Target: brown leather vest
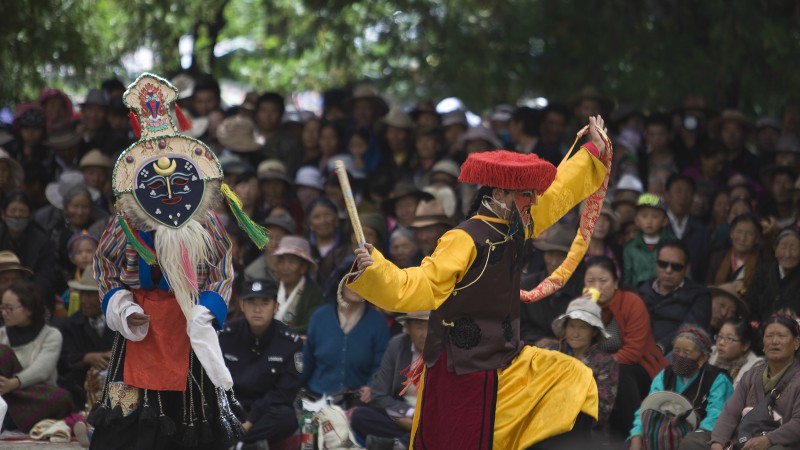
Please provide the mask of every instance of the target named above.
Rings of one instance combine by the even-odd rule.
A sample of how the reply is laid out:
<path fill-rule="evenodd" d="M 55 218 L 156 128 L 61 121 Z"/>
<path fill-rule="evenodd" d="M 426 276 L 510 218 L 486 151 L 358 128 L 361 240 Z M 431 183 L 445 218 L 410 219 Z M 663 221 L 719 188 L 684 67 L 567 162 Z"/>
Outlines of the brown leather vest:
<path fill-rule="evenodd" d="M 519 331 L 520 305 L 519 293 L 520 281 L 519 252 L 513 239 L 504 242 L 504 236 L 479 219 L 470 219 L 455 227 L 465 231 L 472 237 L 477 251 L 476 258 L 449 298 L 436 310 L 431 313 L 428 328 L 428 333 L 423 356 L 427 367 L 433 367 L 443 350 L 447 351 L 448 370 L 460 375 L 483 370 L 493 370 L 507 367 L 522 348 Z M 507 225 L 491 223 L 493 227 L 505 233 L 508 229 Z"/>

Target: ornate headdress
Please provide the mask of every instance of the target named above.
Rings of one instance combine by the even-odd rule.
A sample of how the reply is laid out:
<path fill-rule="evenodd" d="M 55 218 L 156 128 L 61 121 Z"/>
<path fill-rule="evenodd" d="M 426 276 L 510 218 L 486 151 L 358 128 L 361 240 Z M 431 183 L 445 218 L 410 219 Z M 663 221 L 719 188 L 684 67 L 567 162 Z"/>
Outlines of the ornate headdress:
<path fill-rule="evenodd" d="M 117 198 L 118 220 L 127 238 L 142 259 L 150 265 L 158 263 L 166 275 L 185 314 L 197 298 L 197 280 L 194 267 L 205 259 L 213 247 L 212 237 L 203 227 L 207 211 L 216 206 L 221 194 L 229 204 L 238 223 L 260 249 L 268 242 L 265 230 L 252 222 L 241 210 L 241 202 L 229 187 L 222 182 L 223 173 L 216 155 L 203 142 L 180 133 L 173 118 L 173 112 L 182 130 L 192 128 L 176 103 L 179 91 L 166 80 L 149 73 L 143 73 L 131 84 L 123 95 L 124 104 L 132 110 L 129 114 L 134 131 L 140 138 L 120 155 L 114 167 L 112 182 L 113 191 Z M 155 252 L 141 238 L 136 230 L 156 231 L 154 242 Z"/>

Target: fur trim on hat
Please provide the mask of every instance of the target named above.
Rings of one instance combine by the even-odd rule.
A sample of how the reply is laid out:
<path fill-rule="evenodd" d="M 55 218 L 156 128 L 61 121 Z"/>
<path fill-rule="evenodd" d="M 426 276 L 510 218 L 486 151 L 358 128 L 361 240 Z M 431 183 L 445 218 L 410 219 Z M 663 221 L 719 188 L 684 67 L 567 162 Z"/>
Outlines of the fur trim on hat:
<path fill-rule="evenodd" d="M 505 150 L 497 150 L 489 152 L 470 154 L 462 166 L 459 180 L 464 182 L 516 191 L 535 190 L 539 193 L 544 192 L 554 180 L 556 173 L 556 167 L 534 154 L 522 154 Z"/>

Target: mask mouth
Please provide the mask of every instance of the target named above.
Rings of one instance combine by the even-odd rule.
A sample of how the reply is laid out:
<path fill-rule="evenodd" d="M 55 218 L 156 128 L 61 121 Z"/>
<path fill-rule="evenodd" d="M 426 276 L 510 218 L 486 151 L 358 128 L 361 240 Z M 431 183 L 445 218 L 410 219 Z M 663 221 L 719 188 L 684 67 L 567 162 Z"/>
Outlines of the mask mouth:
<path fill-rule="evenodd" d="M 161 200 L 162 203 L 169 205 L 173 205 L 178 204 L 182 200 L 182 196 L 174 196 L 171 198 L 166 198 Z"/>

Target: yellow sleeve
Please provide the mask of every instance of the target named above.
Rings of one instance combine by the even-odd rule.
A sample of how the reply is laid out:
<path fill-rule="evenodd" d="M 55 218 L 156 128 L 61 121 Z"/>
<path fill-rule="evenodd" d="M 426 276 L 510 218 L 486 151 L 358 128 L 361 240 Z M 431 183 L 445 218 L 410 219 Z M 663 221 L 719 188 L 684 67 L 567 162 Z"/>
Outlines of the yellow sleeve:
<path fill-rule="evenodd" d="M 386 310 L 398 312 L 407 312 L 437 309 L 451 294 L 456 284 L 460 281 L 471 266 L 476 256 L 476 249 L 472 237 L 462 229 L 453 229 L 444 234 L 439 240 L 434 253 L 429 257 L 424 258 L 419 267 L 401 269 L 388 260 L 378 250 L 373 250 L 372 255 L 375 263 L 347 285 L 370 302 Z"/>
<path fill-rule="evenodd" d="M 538 204 L 531 207 L 530 213 L 533 220 L 535 237 L 555 223 L 581 201 L 596 191 L 602 184 L 606 174 L 606 168 L 602 162 L 582 147 L 576 154 L 559 165 L 554 181 L 538 199 Z"/>

